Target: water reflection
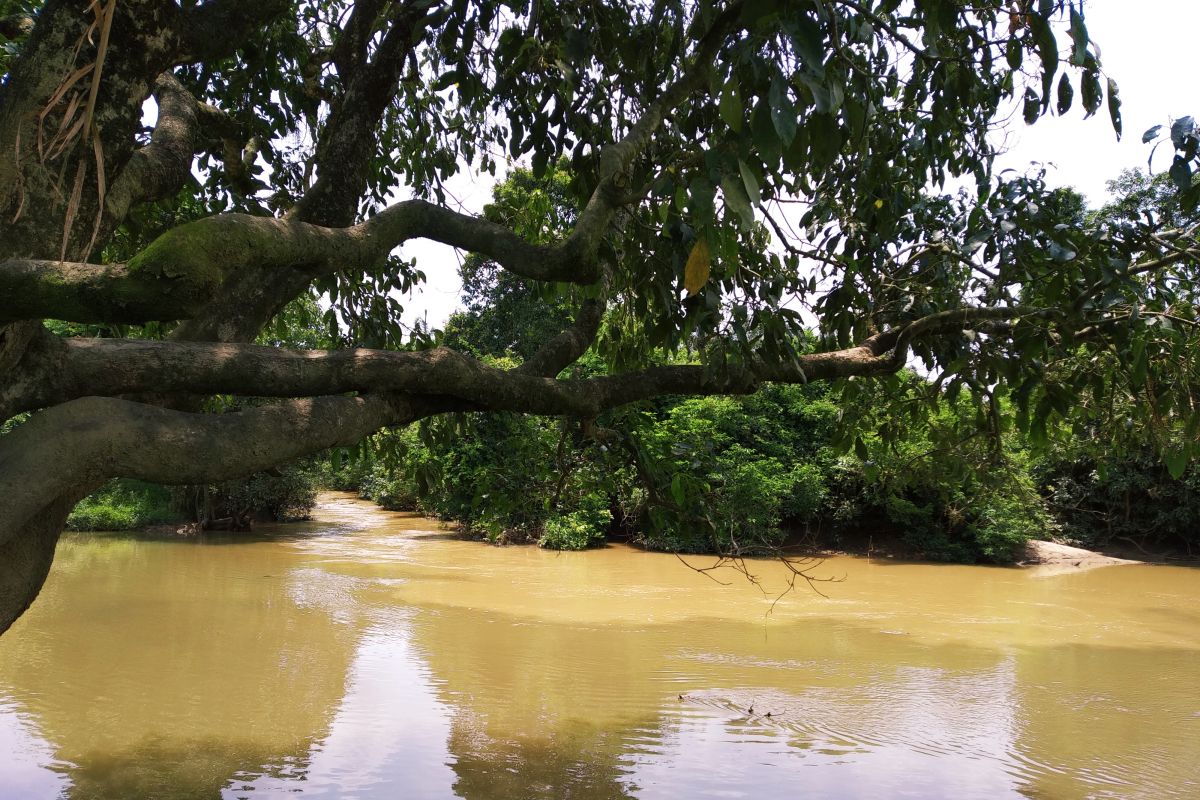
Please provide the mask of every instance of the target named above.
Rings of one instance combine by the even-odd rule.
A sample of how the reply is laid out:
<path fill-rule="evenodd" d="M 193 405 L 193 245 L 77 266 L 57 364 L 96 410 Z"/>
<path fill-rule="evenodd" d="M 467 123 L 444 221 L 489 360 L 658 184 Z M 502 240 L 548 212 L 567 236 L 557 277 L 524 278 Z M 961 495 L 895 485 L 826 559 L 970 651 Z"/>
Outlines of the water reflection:
<path fill-rule="evenodd" d="M 759 797 L 804 794 L 820 797 L 1200 797 L 1193 766 L 1200 753 L 1200 595 L 1194 570 L 1125 567 L 1037 579 L 1017 570 L 880 564 L 844 558 L 824 568 L 848 576 L 826 599 L 802 592 L 766 614 L 771 599 L 744 583 L 719 587 L 673 560 L 620 548 L 564 556 L 526 548 L 497 549 L 448 539 L 424 520 L 396 517 L 342 499 L 323 510 L 323 521 L 273 537 L 163 543 L 118 537 L 67 537 L 43 599 L 0 643 L 0 798 L 342 797 L 589 798 Z"/>
<path fill-rule="evenodd" d="M 244 773 L 236 776 L 222 791 L 223 798 L 246 798 L 299 793 L 307 797 L 450 797 L 448 789 L 453 779 L 446 744 L 450 731 L 448 710 L 432 695 L 429 676 L 406 634 L 404 616 L 394 616 L 364 633 L 351 668 L 345 695 L 323 740 L 314 745 L 301 764 L 280 763 L 257 774 Z"/>
<path fill-rule="evenodd" d="M 65 792 L 68 783 L 63 775 L 51 768 L 56 765 L 52 746 L 37 732 L 36 725 L 8 698 L 0 693 L 0 751 L 8 761 L 0 763 L 1 792 L 12 797 L 55 797 Z"/>

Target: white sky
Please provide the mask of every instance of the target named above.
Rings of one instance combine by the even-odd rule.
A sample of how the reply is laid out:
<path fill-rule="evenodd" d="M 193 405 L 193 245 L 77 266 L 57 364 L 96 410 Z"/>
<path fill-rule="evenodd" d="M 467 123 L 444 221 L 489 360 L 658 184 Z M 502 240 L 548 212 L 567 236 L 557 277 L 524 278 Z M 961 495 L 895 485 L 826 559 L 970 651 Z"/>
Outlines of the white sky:
<path fill-rule="evenodd" d="M 1046 179 L 1053 186 L 1073 186 L 1087 196 L 1091 206 L 1103 203 L 1106 198 L 1105 183 L 1127 167 L 1145 167 L 1152 146 L 1140 142 L 1145 129 L 1188 114 L 1200 116 L 1200 47 L 1196 43 L 1196 31 L 1200 30 L 1200 0 L 1087 0 L 1085 18 L 1090 34 L 1101 49 L 1102 69 L 1119 83 L 1125 134 L 1119 144 L 1109 121 L 1106 103 L 1093 117 L 1084 121 L 1077 84 L 1074 107 L 1063 118 L 1045 117 L 1033 126 L 1026 126 L 1017 113 L 1007 132 L 1007 151 L 996 168 L 1026 169 L 1032 161 L 1043 162 L 1051 167 Z M 406 258 L 415 256 L 428 277 L 428 284 L 404 300 L 407 322 L 425 317 L 432 326 L 439 327 L 460 304 L 459 257 L 452 248 L 423 240 L 407 243 L 400 252 Z M 492 180 L 473 183 L 464 175 L 449 184 L 464 213 L 478 213 L 491 197 Z M 1170 166 L 1169 146 L 1159 149 L 1154 166 L 1156 173 Z"/>
<path fill-rule="evenodd" d="M 1141 144 L 1142 134 L 1151 127 L 1185 115 L 1200 115 L 1200 50 L 1196 43 L 1196 32 L 1200 27 L 1200 0 L 1088 0 L 1084 14 L 1090 35 L 1101 48 L 1102 69 L 1119 84 L 1125 133 L 1118 144 L 1104 104 L 1094 117 L 1084 120 L 1077 85 L 1075 105 L 1063 118 L 1044 118 L 1031 127 L 1017 119 L 1009 130 L 1012 147 L 999 166 L 1023 169 L 1031 160 L 1055 164 L 1047 179 L 1053 186 L 1073 186 L 1087 196 L 1091 205 L 1102 204 L 1106 198 L 1105 183 L 1127 167 L 1145 167 L 1152 146 Z M 1155 172 L 1167 170 L 1170 159 L 1169 146 L 1158 149 L 1154 165 Z"/>

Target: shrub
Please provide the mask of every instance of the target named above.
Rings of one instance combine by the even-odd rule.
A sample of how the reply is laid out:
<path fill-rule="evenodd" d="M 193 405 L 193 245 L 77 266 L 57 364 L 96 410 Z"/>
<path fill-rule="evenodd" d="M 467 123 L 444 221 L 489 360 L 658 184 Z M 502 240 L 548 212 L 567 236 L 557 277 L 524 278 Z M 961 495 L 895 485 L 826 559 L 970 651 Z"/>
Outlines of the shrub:
<path fill-rule="evenodd" d="M 148 525 L 178 521 L 181 515 L 171 510 L 170 492 L 163 487 L 127 479 L 116 479 L 108 483 L 101 489 L 80 501 L 67 519 L 66 528 L 73 530 L 116 531 L 138 529 Z"/>
<path fill-rule="evenodd" d="M 1195 552 L 1200 548 L 1200 470 L 1191 465 L 1179 478 L 1172 477 L 1157 454 L 1147 445 L 1123 454 L 1108 453 L 1101 459 L 1082 447 L 1069 444 L 1046 454 L 1036 465 L 1035 476 L 1046 495 L 1049 508 L 1061 522 L 1064 536 L 1083 547 L 1103 547 L 1117 542 L 1132 543 L 1143 549 L 1159 547 Z"/>
<path fill-rule="evenodd" d="M 611 515 L 606 508 L 601 515 L 589 510 L 579 510 L 549 518 L 545 521 L 542 534 L 537 543 L 543 548 L 561 550 L 583 550 L 603 543 L 608 526 L 611 522 Z"/>
<path fill-rule="evenodd" d="M 400 511 L 414 511 L 418 509 L 419 500 L 412 483 L 402 475 L 380 463 L 376 463 L 361 481 L 358 487 L 359 495 L 376 503 L 387 510 Z"/>
<path fill-rule="evenodd" d="M 257 473 L 245 479 L 222 484 L 217 487 L 218 505 L 235 518 L 244 517 L 259 512 L 265 512 L 277 521 L 306 520 L 315 504 L 317 487 L 314 477 L 301 468 L 291 464 L 275 473 Z"/>

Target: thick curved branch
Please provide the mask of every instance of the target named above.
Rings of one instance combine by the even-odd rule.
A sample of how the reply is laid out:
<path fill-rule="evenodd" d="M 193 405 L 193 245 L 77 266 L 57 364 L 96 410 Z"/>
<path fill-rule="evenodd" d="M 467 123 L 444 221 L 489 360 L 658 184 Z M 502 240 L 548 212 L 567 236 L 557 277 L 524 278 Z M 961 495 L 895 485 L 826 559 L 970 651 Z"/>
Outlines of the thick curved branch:
<path fill-rule="evenodd" d="M 365 5 L 361 16 L 356 9 L 351 15 L 352 27 L 339 36 L 350 39 L 342 50 L 335 43 L 334 54 L 346 91 L 331 113 L 315 160 L 317 180 L 289 213 L 290 218 L 323 225 L 347 225 L 353 220 L 367 183 L 368 165 L 377 145 L 379 121 L 394 96 L 408 57 L 430 21 L 437 4 L 418 0 L 395 4 L 388 16 L 388 26 L 368 63 L 364 63 L 366 43 L 374 31 L 378 6 L 373 0 Z"/>
<path fill-rule="evenodd" d="M 0 440 L 0 496 L 5 497 L 5 511 L 0 523 L 0 544 L 4 543 L 57 497 L 74 492 L 78 487 L 115 477 L 129 477 L 170 484 L 204 483 L 240 477 L 297 457 L 332 447 L 352 445 L 381 427 L 408 423 L 420 414 L 409 401 L 386 396 L 326 397 L 289 401 L 227 414 L 188 414 L 115 398 L 84 397 L 39 413 Z"/>
<path fill-rule="evenodd" d="M 595 340 L 603 316 L 605 305 L 601 300 L 589 299 L 584 301 L 573 324 L 546 342 L 523 364 L 515 370 L 520 373 L 552 378 L 581 357 Z"/>
<path fill-rule="evenodd" d="M 293 270 L 307 279 L 336 270 L 378 264 L 393 248 L 412 238 L 425 238 L 491 257 L 511 272 L 531 279 L 592 282 L 596 275 L 580 275 L 566 247 L 533 245 L 503 226 L 418 199 L 398 203 L 363 223 L 345 228 L 326 228 L 301 222 L 238 214 L 224 214 L 188 223 L 166 232 L 126 264 L 103 265 L 28 259 L 0 260 L 0 292 L 13 298 L 0 311 L 0 321 L 47 317 L 82 322 L 135 322 L 188 318 L 204 305 L 231 275 L 248 270 Z"/>
<path fill-rule="evenodd" d="M 668 113 L 705 85 L 705 77 L 726 38 L 737 26 L 743 3 L 739 0 L 723 10 L 699 42 L 686 72 L 651 104 L 622 140 L 605 148 L 601 158 L 600 182 L 580 215 L 573 232 L 556 248 L 534 248 L 507 230 L 426 203 L 424 213 L 430 218 L 419 236 L 491 256 L 507 270 L 530 279 L 591 284 L 599 280 L 602 272 L 596 258 L 602 238 L 627 197 L 628 169 L 643 152 Z M 359 35 L 376 23 L 368 3 L 361 15 L 352 15 L 353 29 L 342 33 L 347 37 L 342 48 L 335 44 L 333 58 L 347 89 L 332 113 L 316 160 L 318 179 L 288 215 L 289 219 L 330 226 L 346 225 L 352 220 L 366 180 L 366 164 L 375 145 L 378 120 L 392 98 L 408 54 L 435 12 L 435 4 L 412 2 L 395 6 L 388 14 L 388 27 L 368 64 Z M 283 275 L 253 271 L 223 289 L 209 311 L 181 325 L 173 338 L 196 340 L 244 340 L 253 336 L 277 309 L 305 288 L 315 275 L 303 270 Z"/>
<path fill-rule="evenodd" d="M 376 155 L 381 118 L 394 96 L 404 66 L 436 9 L 436 4 L 420 0 L 381 4 L 372 0 L 356 4 L 348 22 L 351 28 L 340 35 L 350 37 L 340 54 L 339 76 L 345 88 L 326 119 L 314 161 L 318 178 L 287 215 L 289 220 L 325 226 L 346 227 L 354 221 L 367 181 L 370 160 Z M 248 268 L 214 294 L 209 304 L 174 330 L 172 339 L 203 341 L 246 341 L 252 339 L 281 307 L 306 289 L 316 275 L 304 270 L 282 271 Z M 367 62 L 367 46 L 385 9 L 388 26 Z"/>
<path fill-rule="evenodd" d="M 628 195 L 628 172 L 635 159 L 642 155 L 665 118 L 693 94 L 703 88 L 714 61 L 726 38 L 737 29 L 744 2 L 735 0 L 722 11 L 699 41 L 690 65 L 677 80 L 670 84 L 633 124 L 624 138 L 605 147 L 600 155 L 600 172 L 598 185 L 581 212 L 571 236 L 564 244 L 585 273 L 597 270 L 595 259 L 602 238 Z"/>
<path fill-rule="evenodd" d="M 344 85 L 349 86 L 367 62 L 369 41 L 376 28 L 380 13 L 386 5 L 386 0 L 360 0 L 353 5 L 345 23 L 341 28 L 330 52 L 330 59 L 334 65 Z"/>
<path fill-rule="evenodd" d="M 199 128 L 197 101 L 174 76 L 164 72 L 156 81 L 154 93 L 158 106 L 158 118 L 149 144 L 134 152 L 106 195 L 106 212 L 117 220 L 123 219 L 135 203 L 167 197 L 176 193 L 189 177 Z"/>
<path fill-rule="evenodd" d="M 115 396 L 157 393 L 205 395 L 216 394 L 267 397 L 300 397 L 341 394 L 351 392 L 417 395 L 463 401 L 472 408 L 529 412 L 552 415 L 596 413 L 588 385 L 488 367 L 471 357 L 445 348 L 414 352 L 395 352 L 360 349 L 332 351 L 288 350 L 255 345 L 114 339 L 60 339 L 47 332 L 26 372 L 14 372 L 19 379 L 0 387 L 0 416 L 7 416 L 88 396 Z"/>

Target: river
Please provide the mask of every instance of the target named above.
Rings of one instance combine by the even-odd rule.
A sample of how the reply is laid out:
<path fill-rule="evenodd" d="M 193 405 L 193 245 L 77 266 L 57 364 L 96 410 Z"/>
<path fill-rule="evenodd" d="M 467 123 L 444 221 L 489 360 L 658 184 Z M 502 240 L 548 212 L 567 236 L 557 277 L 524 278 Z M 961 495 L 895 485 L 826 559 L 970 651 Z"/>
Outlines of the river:
<path fill-rule="evenodd" d="M 672 557 L 617 546 L 577 554 L 459 541 L 430 521 L 339 496 L 325 496 L 314 521 L 241 535 L 170 541 L 123 535 L 66 534 L 43 596 L 0 642 L 0 797 L 6 798 L 560 798 L 1200 798 L 1200 571 L 1184 567 L 1122 566 L 1061 574 L 1005 568 L 910 564 L 838 556 L 815 567 L 820 593 L 803 584 L 775 602 L 787 572 L 775 562 L 752 563 L 761 587 L 732 572 L 701 574 Z"/>

